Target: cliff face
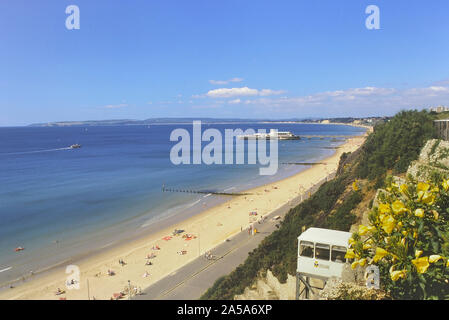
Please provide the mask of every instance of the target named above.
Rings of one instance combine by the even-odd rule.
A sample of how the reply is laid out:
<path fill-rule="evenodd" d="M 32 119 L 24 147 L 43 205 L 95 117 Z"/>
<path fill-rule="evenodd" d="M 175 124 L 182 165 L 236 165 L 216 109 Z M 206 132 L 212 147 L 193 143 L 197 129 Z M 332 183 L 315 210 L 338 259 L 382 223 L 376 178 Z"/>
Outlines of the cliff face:
<path fill-rule="evenodd" d="M 419 158 L 411 163 L 406 173 L 419 181 L 430 180 L 432 177 L 440 175 L 445 176 L 449 176 L 449 142 L 447 141 L 436 139 L 432 139 L 427 141 L 427 142 L 420 152 Z"/>
<path fill-rule="evenodd" d="M 286 283 L 282 284 L 277 279 L 270 270 L 268 270 L 265 277 L 262 277 L 255 282 L 251 288 L 246 288 L 243 294 L 234 296 L 234 300 L 294 300 L 295 298 L 296 280 L 294 276 L 288 275 Z"/>

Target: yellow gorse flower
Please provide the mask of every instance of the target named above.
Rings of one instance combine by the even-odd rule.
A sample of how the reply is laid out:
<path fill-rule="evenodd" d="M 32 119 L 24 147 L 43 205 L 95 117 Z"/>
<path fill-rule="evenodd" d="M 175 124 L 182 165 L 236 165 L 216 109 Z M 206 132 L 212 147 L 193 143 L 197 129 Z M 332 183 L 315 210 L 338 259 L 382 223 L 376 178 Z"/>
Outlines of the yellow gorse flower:
<path fill-rule="evenodd" d="M 444 190 L 447 191 L 449 188 L 449 180 L 444 180 L 442 184 Z"/>
<path fill-rule="evenodd" d="M 358 191 L 359 189 L 357 184 L 357 180 L 355 180 L 352 185 L 352 187 L 354 191 Z"/>
<path fill-rule="evenodd" d="M 362 267 L 364 267 L 367 261 L 367 260 L 368 259 L 364 258 L 360 260 L 359 261 L 359 265 Z"/>
<path fill-rule="evenodd" d="M 425 191 L 421 191 L 419 192 L 418 193 L 418 201 L 421 202 L 425 204 L 431 205 L 433 204 L 435 200 L 435 196 L 429 192 Z"/>
<path fill-rule="evenodd" d="M 405 194 L 408 192 L 408 186 L 406 184 L 402 184 L 400 187 L 400 191 Z"/>
<path fill-rule="evenodd" d="M 381 203 L 378 208 L 380 213 L 387 214 L 391 213 L 390 205 L 388 204 Z"/>
<path fill-rule="evenodd" d="M 441 259 L 443 259 L 443 257 L 439 255 L 431 255 L 429 258 L 429 262 L 432 263 L 434 263 L 440 260 Z"/>
<path fill-rule="evenodd" d="M 354 259 L 355 257 L 355 253 L 353 249 L 348 249 L 345 255 L 345 258 L 348 259 Z"/>
<path fill-rule="evenodd" d="M 388 215 L 383 218 L 381 222 L 382 222 L 382 228 L 387 234 L 391 234 L 395 226 L 395 220 L 392 216 Z"/>
<path fill-rule="evenodd" d="M 431 211 L 433 215 L 435 220 L 438 220 L 439 216 L 439 213 L 435 210 L 433 210 Z"/>
<path fill-rule="evenodd" d="M 359 235 L 361 235 L 362 236 L 367 234 L 369 230 L 367 226 L 361 225 L 359 225 L 358 231 Z"/>
<path fill-rule="evenodd" d="M 407 270 L 399 270 L 397 271 L 390 271 L 390 276 L 392 280 L 392 281 L 396 281 L 400 279 L 400 278 L 405 279 Z"/>
<path fill-rule="evenodd" d="M 407 208 L 405 206 L 400 200 L 396 200 L 392 205 L 392 209 L 395 214 L 399 214 L 405 212 L 407 212 Z"/>
<path fill-rule="evenodd" d="M 364 243 L 363 246 L 363 250 L 367 250 L 372 248 L 372 245 L 369 243 Z"/>
<path fill-rule="evenodd" d="M 376 253 L 373 259 L 374 263 L 376 263 L 380 260 L 384 258 L 388 253 L 385 249 L 378 247 L 376 249 Z"/>
<path fill-rule="evenodd" d="M 419 258 L 423 252 L 422 250 L 415 250 L 415 258 Z"/>
<path fill-rule="evenodd" d="M 430 186 L 429 184 L 421 182 L 420 181 L 417 185 L 417 192 L 421 192 L 420 191 L 424 192 L 429 190 Z"/>
<path fill-rule="evenodd" d="M 419 274 L 420 273 L 425 273 L 427 270 L 430 264 L 429 263 L 429 258 L 427 257 L 420 257 L 422 258 L 417 258 L 412 260 L 412 262 L 415 266 Z"/>
<path fill-rule="evenodd" d="M 414 215 L 418 217 L 422 218 L 424 217 L 424 213 L 425 213 L 423 209 L 419 208 L 417 210 L 416 208 Z"/>

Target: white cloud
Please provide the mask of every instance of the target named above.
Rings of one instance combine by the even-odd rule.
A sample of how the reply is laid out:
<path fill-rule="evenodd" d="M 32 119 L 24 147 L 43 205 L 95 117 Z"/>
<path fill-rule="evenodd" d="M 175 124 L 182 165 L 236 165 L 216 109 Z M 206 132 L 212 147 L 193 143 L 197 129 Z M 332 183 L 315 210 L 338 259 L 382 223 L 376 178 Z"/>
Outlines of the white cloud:
<path fill-rule="evenodd" d="M 424 87 L 406 88 L 377 87 L 371 86 L 325 91 L 302 96 L 285 95 L 283 90 L 261 89 L 255 89 L 247 87 L 214 89 L 204 94 L 193 96 L 197 98 L 209 98 L 211 104 L 216 105 L 224 104 L 245 106 L 247 112 L 255 112 L 262 117 L 280 111 L 283 117 L 324 116 L 358 116 L 381 115 L 391 115 L 403 109 L 420 109 L 438 105 L 449 105 L 449 83 L 438 82 Z"/>
<path fill-rule="evenodd" d="M 439 86 L 449 86 L 449 79 L 445 79 L 443 80 L 442 80 L 434 82 L 434 85 Z"/>
<path fill-rule="evenodd" d="M 207 93 L 207 96 L 214 98 L 227 98 L 241 96 L 257 96 L 258 94 L 258 90 L 256 89 L 251 89 L 247 87 L 244 87 L 240 88 L 223 88 L 211 90 Z"/>
<path fill-rule="evenodd" d="M 109 105 L 104 106 L 104 108 L 109 109 L 116 109 L 121 108 L 128 107 L 128 104 L 122 103 L 123 104 Z"/>
<path fill-rule="evenodd" d="M 281 108 L 283 111 L 293 113 L 320 113 L 320 110 L 331 110 L 336 113 L 347 114 L 350 112 L 355 115 L 369 112 L 373 114 L 391 114 L 403 109 L 418 108 L 425 108 L 435 105 L 449 105 L 449 86 L 437 85 L 433 85 L 427 87 L 403 89 L 371 87 L 355 88 L 340 90 L 321 92 L 309 95 L 296 97 L 278 97 L 280 98 L 259 97 L 252 99 L 247 99 L 243 103 L 249 106 L 263 107 L 268 110 L 277 110 Z"/>
<path fill-rule="evenodd" d="M 263 89 L 259 91 L 259 95 L 262 96 L 263 96 L 277 95 L 282 94 L 286 92 L 282 90 L 280 90 Z"/>
<path fill-rule="evenodd" d="M 276 95 L 284 93 L 284 91 L 277 91 L 269 89 L 264 89 L 260 90 L 256 89 L 252 89 L 247 87 L 243 87 L 239 88 L 222 88 L 211 90 L 205 95 L 212 98 L 227 98 L 249 96 L 263 96 Z"/>
<path fill-rule="evenodd" d="M 225 85 L 231 83 L 241 82 L 245 79 L 241 78 L 231 78 L 233 79 L 225 80 L 209 80 L 210 83 L 214 85 Z"/>

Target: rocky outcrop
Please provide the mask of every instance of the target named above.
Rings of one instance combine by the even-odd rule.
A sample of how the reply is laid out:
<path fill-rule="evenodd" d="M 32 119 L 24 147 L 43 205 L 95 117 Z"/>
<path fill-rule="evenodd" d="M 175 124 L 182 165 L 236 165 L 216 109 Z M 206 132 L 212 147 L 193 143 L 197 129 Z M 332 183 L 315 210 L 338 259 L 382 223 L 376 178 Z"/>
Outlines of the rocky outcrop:
<path fill-rule="evenodd" d="M 262 277 L 256 281 L 251 288 L 246 288 L 243 294 L 234 296 L 234 300 L 295 300 L 296 281 L 295 277 L 289 275 L 285 284 L 281 284 L 278 280 L 272 273 L 270 270 L 268 270 L 265 277 Z"/>
<path fill-rule="evenodd" d="M 433 139 L 428 141 L 422 149 L 418 159 L 411 163 L 407 171 L 407 175 L 411 175 L 415 179 L 419 181 L 425 181 L 430 179 L 434 176 L 437 175 L 445 177 L 449 177 L 449 141 L 446 141 L 437 139 Z"/>

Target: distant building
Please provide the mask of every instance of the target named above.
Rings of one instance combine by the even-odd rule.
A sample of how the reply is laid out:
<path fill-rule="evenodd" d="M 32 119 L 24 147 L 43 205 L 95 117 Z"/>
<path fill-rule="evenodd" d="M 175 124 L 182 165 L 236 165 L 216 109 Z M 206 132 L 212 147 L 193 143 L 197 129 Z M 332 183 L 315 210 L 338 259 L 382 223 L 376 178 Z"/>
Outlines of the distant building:
<path fill-rule="evenodd" d="M 324 124 L 328 124 L 331 122 L 328 120 L 322 120 L 321 123 Z"/>
<path fill-rule="evenodd" d="M 434 125 L 437 131 L 438 138 L 444 140 L 449 141 L 449 119 L 444 119 L 440 120 L 434 120 Z"/>
<path fill-rule="evenodd" d="M 449 107 L 441 105 L 440 105 L 436 107 L 430 107 L 427 109 L 431 112 L 441 113 L 442 112 L 449 111 Z"/>

